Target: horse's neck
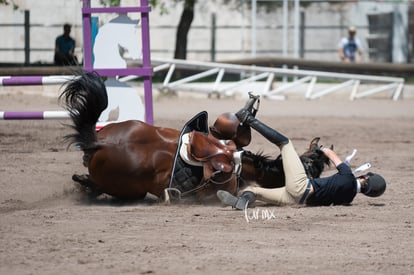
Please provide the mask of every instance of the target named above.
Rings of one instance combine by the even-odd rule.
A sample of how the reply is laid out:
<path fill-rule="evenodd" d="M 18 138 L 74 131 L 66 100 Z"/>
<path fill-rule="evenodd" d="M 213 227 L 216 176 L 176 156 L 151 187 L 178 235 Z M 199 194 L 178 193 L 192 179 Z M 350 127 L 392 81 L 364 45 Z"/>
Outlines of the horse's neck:
<path fill-rule="evenodd" d="M 277 158 L 276 160 L 272 160 L 262 155 L 258 154 L 253 154 L 252 152 L 246 151 L 242 159 L 242 168 L 241 177 L 245 180 L 249 181 L 253 181 L 259 185 L 266 188 L 273 188 L 280 187 L 284 185 L 284 174 L 282 162 L 281 158 Z"/>
<path fill-rule="evenodd" d="M 261 171 L 255 166 L 257 165 L 256 160 L 256 155 L 249 151 L 244 151 L 244 152 L 241 159 L 242 165 L 241 177 L 245 180 L 252 181 L 256 181 L 259 176 L 260 173 L 261 175 Z"/>

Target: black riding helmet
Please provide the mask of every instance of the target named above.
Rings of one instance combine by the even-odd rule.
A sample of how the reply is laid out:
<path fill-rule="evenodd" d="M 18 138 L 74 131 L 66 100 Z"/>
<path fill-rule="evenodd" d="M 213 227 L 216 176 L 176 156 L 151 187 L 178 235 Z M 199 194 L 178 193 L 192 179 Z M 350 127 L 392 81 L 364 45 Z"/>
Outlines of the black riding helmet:
<path fill-rule="evenodd" d="M 386 188 L 386 184 L 385 179 L 381 176 L 377 174 L 371 172 L 357 178 L 365 178 L 365 184 L 361 186 L 361 191 L 364 195 L 372 197 L 376 197 L 380 196 L 385 192 Z"/>

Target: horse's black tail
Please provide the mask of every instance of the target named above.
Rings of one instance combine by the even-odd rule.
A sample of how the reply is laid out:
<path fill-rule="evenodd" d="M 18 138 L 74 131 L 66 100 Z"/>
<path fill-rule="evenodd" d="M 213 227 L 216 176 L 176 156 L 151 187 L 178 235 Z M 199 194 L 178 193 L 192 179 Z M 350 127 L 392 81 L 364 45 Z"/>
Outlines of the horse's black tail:
<path fill-rule="evenodd" d="M 106 89 L 102 78 L 96 73 L 83 72 L 65 84 L 65 89 L 59 97 L 59 100 L 64 108 L 68 111 L 73 122 L 72 128 L 77 132 L 65 136 L 65 139 L 69 140 L 71 144 L 75 144 L 80 147 L 83 151 L 94 150 L 96 146 L 97 137 L 95 127 L 101 113 L 105 110 L 108 105 L 108 98 Z"/>

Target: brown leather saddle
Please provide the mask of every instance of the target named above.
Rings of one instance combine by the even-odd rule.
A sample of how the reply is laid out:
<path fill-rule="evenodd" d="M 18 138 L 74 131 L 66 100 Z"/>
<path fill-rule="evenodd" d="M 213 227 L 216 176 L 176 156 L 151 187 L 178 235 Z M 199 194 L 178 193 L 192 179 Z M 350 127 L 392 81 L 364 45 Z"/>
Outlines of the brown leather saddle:
<path fill-rule="evenodd" d="M 246 146 L 250 144 L 251 140 L 251 128 L 247 125 L 242 125 L 234 113 L 228 112 L 224 113 L 217 118 L 213 126 L 210 127 L 210 131 L 213 136 L 218 139 L 223 140 L 232 140 L 236 144 L 237 148 L 241 148 Z"/>
<path fill-rule="evenodd" d="M 211 181 L 220 183 L 220 181 L 225 181 L 230 179 L 233 172 L 235 163 L 234 160 L 234 153 L 237 149 L 235 142 L 231 140 L 221 141 L 211 135 L 205 135 L 204 133 L 196 131 L 191 131 L 190 136 L 189 143 L 187 147 L 187 154 L 196 161 L 201 162 L 203 166 L 203 177 L 205 181 Z"/>

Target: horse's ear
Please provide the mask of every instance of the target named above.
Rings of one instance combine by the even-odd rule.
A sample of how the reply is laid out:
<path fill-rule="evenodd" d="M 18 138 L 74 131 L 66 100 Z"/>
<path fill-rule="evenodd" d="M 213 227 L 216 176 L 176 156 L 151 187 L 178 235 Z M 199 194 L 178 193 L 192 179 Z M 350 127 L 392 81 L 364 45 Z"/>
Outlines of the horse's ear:
<path fill-rule="evenodd" d="M 317 137 L 313 138 L 310 144 L 313 145 L 311 144 L 316 144 L 317 145 L 319 143 L 320 139 L 320 137 Z"/>
<path fill-rule="evenodd" d="M 310 141 L 309 150 L 311 151 L 319 146 L 318 144 L 320 140 L 320 137 L 317 137 L 313 138 L 311 142 Z"/>

